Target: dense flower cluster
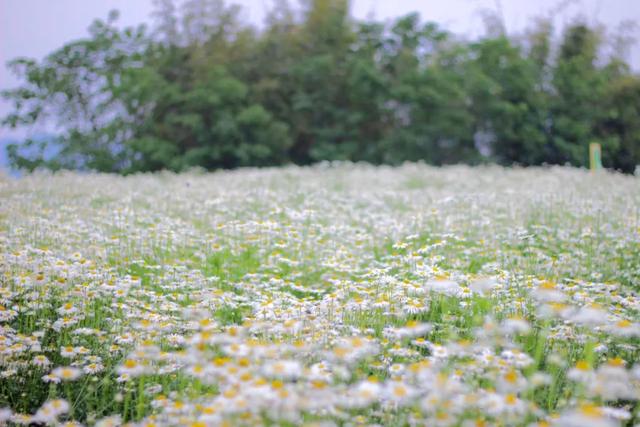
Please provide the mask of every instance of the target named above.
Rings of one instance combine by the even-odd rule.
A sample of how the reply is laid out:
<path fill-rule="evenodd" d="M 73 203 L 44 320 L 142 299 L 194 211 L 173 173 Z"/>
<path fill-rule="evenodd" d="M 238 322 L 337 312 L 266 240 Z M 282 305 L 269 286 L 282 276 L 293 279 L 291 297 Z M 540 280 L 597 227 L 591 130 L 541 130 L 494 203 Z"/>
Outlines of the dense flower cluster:
<path fill-rule="evenodd" d="M 619 426 L 640 423 L 640 367 L 640 182 L 636 177 L 590 173 L 573 169 L 433 168 L 418 164 L 394 168 L 339 164 L 201 174 L 162 174 L 121 177 L 64 173 L 0 179 L 0 407 L 0 423 L 105 426 L 332 425 L 451 426 Z"/>

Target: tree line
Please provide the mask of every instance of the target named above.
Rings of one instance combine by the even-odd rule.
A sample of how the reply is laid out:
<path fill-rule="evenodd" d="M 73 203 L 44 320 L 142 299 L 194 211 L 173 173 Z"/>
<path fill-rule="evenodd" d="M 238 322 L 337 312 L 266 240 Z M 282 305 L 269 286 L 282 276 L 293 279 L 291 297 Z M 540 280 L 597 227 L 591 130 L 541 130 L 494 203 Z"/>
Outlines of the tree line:
<path fill-rule="evenodd" d="M 501 22 L 488 14 L 485 35 L 471 40 L 411 14 L 389 21 L 357 20 L 350 16 L 348 0 L 306 0 L 296 7 L 279 0 L 260 27 L 242 20 L 240 7 L 217 0 L 156 0 L 153 25 L 124 28 L 117 27 L 117 11 L 91 24 L 88 37 L 64 45 L 40 61 L 24 58 L 12 60 L 9 67 L 21 78 L 21 86 L 1 93 L 14 107 L 1 124 L 16 129 L 46 123 L 56 131 L 46 140 L 30 139 L 8 147 L 9 160 L 17 168 L 85 169 L 124 173 L 198 167 L 209 169 L 311 163 L 324 160 L 344 160 L 391 164 L 420 160 L 433 164 L 497 162 L 506 165 L 570 164 L 588 166 L 588 143 L 600 142 L 604 166 L 631 173 L 640 162 L 640 76 L 631 69 L 624 56 L 631 42 L 623 31 L 613 35 L 604 28 L 577 19 L 558 35 L 551 19 L 540 18 L 523 34 L 507 35 Z M 55 146 L 55 156 L 44 155 L 50 146 Z"/>

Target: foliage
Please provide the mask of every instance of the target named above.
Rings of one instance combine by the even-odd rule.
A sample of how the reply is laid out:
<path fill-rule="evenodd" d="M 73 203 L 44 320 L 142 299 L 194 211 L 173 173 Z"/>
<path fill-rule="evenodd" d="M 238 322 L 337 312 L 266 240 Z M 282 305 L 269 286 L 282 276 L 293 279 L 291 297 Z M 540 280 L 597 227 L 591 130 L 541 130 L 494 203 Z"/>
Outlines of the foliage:
<path fill-rule="evenodd" d="M 640 76 L 631 71 L 619 48 L 612 54 L 604 54 L 613 39 L 604 29 L 576 20 L 558 37 L 550 20 L 539 20 L 525 35 L 510 35 L 489 19 L 486 35 L 474 41 L 465 40 L 412 13 L 390 22 L 358 21 L 350 17 L 348 0 L 306 0 L 297 10 L 286 1 L 277 2 L 261 29 L 242 22 L 240 7 L 226 5 L 223 0 L 157 0 L 154 28 L 117 28 L 116 13 L 91 25 L 88 38 L 67 44 L 39 62 L 20 57 L 9 64 L 25 83 L 2 94 L 16 107 L 2 122 L 13 129 L 45 123 L 56 128 L 56 136 L 45 144 L 56 145 L 57 156 L 45 157 L 35 141 L 8 147 L 12 165 L 22 168 L 74 168 L 127 173 L 162 169 L 181 170 L 196 166 L 211 169 L 253 165 L 306 164 L 323 160 L 346 160 L 396 164 L 406 161 L 422 160 L 434 164 L 496 162 L 507 165 L 569 164 L 587 166 L 589 142 L 601 142 L 605 166 L 631 172 L 640 161 Z M 617 43 L 630 44 L 618 35 Z"/>

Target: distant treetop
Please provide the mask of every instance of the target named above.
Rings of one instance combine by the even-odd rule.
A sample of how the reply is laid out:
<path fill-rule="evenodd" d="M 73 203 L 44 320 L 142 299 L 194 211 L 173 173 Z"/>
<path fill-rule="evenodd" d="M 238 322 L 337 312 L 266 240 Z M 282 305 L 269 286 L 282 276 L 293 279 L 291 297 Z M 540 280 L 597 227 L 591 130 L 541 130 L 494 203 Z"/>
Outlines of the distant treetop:
<path fill-rule="evenodd" d="M 412 13 L 389 22 L 359 21 L 350 16 L 348 0 L 305 0 L 297 9 L 284 0 L 276 2 L 261 29 L 242 21 L 239 7 L 220 0 L 155 0 L 156 9 L 151 27 L 116 28 L 117 12 L 90 25 L 88 37 L 66 44 L 39 62 L 25 58 L 14 59 L 9 66 L 23 81 L 20 87 L 2 92 L 2 96 L 13 103 L 13 111 L 1 120 L 4 126 L 16 129 L 45 122 L 57 129 L 56 137 L 11 144 L 7 151 L 14 168 L 86 169 L 123 173 L 168 169 L 177 171 L 196 166 L 208 169 L 344 160 L 392 164 L 420 160 L 434 164 L 498 162 L 507 165 L 569 164 L 587 166 L 589 142 L 601 143 L 603 166 L 631 173 L 640 162 L 640 77 L 631 70 L 623 55 L 629 38 L 577 20 L 557 35 L 550 20 L 540 19 L 523 35 L 512 36 L 488 27 L 485 37 L 470 41 Z"/>

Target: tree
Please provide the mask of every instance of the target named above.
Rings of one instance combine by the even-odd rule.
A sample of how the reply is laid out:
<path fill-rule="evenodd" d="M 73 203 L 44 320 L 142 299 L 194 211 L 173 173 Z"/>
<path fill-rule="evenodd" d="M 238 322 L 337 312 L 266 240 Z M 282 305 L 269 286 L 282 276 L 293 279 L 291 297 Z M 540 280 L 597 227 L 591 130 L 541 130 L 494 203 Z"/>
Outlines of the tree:
<path fill-rule="evenodd" d="M 570 26 L 565 30 L 554 69 L 552 82 L 555 93 L 551 101 L 552 137 L 550 149 L 546 156 L 549 163 L 568 163 L 578 166 L 586 166 L 588 162 L 588 144 L 593 141 L 594 125 L 601 118 L 602 110 L 600 102 L 604 94 L 606 80 L 604 74 L 597 68 L 596 63 L 601 38 L 598 32 L 579 22 Z M 603 147 L 605 153 L 610 147 Z"/>
<path fill-rule="evenodd" d="M 640 78 L 636 76 L 625 76 L 610 83 L 605 95 L 601 101 L 602 107 L 606 113 L 598 124 L 599 141 L 608 141 L 607 147 L 616 147 L 604 151 L 604 161 L 606 165 L 627 173 L 633 173 L 640 162 Z"/>
<path fill-rule="evenodd" d="M 471 46 L 473 60 L 468 67 L 468 76 L 466 80 L 469 92 L 473 98 L 473 108 L 476 122 L 474 131 L 477 137 L 481 135 L 486 139 L 482 142 L 490 145 L 491 156 L 499 163 L 509 165 L 516 163 L 527 165 L 540 164 L 544 158 L 543 150 L 547 142 L 544 126 L 546 116 L 545 93 L 540 87 L 536 64 L 526 58 L 520 47 L 504 36 L 491 39 L 484 39 Z"/>
<path fill-rule="evenodd" d="M 117 13 L 112 12 L 107 21 L 96 20 L 89 29 L 90 38 L 70 43 L 50 54 L 41 63 L 20 57 L 9 64 L 12 70 L 26 81 L 21 87 L 3 92 L 3 97 L 13 102 L 14 110 L 1 122 L 11 128 L 27 126 L 48 121 L 58 130 L 58 135 L 42 144 L 39 155 L 33 156 L 24 155 L 24 150 L 17 146 L 10 147 L 10 159 L 14 164 L 32 169 L 36 167 L 93 169 L 105 171 L 120 171 L 130 162 L 131 154 L 127 149 L 126 142 L 135 130 L 136 124 L 132 117 L 124 114 L 123 102 L 117 95 L 123 74 L 139 65 L 143 57 L 147 38 L 144 26 L 118 31 L 113 24 L 117 18 Z M 47 160 L 42 155 L 47 145 L 54 145 L 59 149 L 56 159 Z"/>
<path fill-rule="evenodd" d="M 56 130 L 50 139 L 28 140 L 10 147 L 10 159 L 16 167 L 74 168 L 126 173 L 169 169 L 177 171 L 196 166 L 208 169 L 274 165 L 289 163 L 307 164 L 323 160 L 345 160 L 395 164 L 420 160 L 435 164 L 495 162 L 507 165 L 569 164 L 586 166 L 589 142 L 602 143 L 604 165 L 631 172 L 639 161 L 639 76 L 630 69 L 623 53 L 631 43 L 624 33 L 616 38 L 613 55 L 604 55 L 603 46 L 612 39 L 600 28 L 576 21 L 557 38 L 550 18 L 540 20 L 522 37 L 507 34 L 504 23 L 487 16 L 488 32 L 477 40 L 466 40 L 412 13 L 387 22 L 357 21 L 349 15 L 349 0 L 304 0 L 298 9 L 285 0 L 277 0 L 262 29 L 243 22 L 240 8 L 221 0 L 156 0 L 155 23 L 150 33 L 143 27 L 118 29 L 115 14 L 92 25 L 87 38 L 64 45 L 40 62 L 23 58 L 12 61 L 12 68 L 24 81 L 20 87 L 2 93 L 15 107 L 2 124 L 16 129 L 46 122 Z"/>

